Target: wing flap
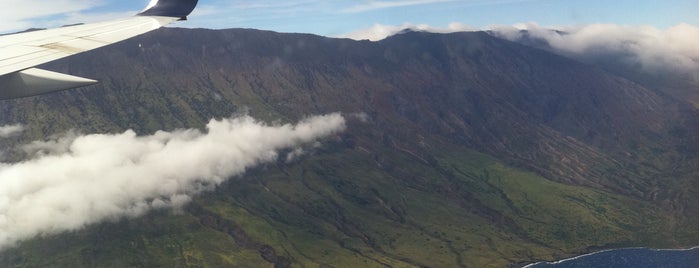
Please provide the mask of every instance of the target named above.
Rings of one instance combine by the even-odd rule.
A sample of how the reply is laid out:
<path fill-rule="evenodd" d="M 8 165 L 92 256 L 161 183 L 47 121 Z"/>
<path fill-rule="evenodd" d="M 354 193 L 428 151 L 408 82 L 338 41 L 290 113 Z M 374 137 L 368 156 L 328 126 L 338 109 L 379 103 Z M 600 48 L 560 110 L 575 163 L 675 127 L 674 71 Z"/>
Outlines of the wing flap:
<path fill-rule="evenodd" d="M 87 85 L 96 83 L 92 80 L 31 68 L 35 66 L 114 43 L 151 31 L 178 20 L 183 20 L 194 8 L 199 0 L 152 0 L 146 9 L 135 16 L 129 18 L 98 23 L 92 23 L 52 29 L 0 36 L 0 98 L 11 98 L 29 96 Z"/>
<path fill-rule="evenodd" d="M 97 83 L 97 81 L 80 77 L 54 72 L 36 68 L 31 68 L 22 71 L 2 76 L 0 76 L 0 85 L 3 85 L 3 90 L 0 90 L 0 99 L 7 99 L 31 96 L 69 89 L 91 85 Z"/>

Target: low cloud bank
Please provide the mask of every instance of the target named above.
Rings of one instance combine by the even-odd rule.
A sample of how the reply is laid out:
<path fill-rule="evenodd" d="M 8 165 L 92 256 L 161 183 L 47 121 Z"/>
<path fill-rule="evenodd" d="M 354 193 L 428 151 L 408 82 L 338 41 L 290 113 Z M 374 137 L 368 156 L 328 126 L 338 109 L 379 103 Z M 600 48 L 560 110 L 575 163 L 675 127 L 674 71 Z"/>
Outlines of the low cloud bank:
<path fill-rule="evenodd" d="M 24 131 L 24 126 L 20 124 L 17 124 L 13 125 L 8 125 L 0 126 L 0 138 L 6 138 L 14 136 L 19 134 Z"/>
<path fill-rule="evenodd" d="M 527 35 L 529 39 L 544 41 L 555 51 L 565 55 L 585 61 L 595 61 L 612 59 L 629 66 L 637 66 L 648 72 L 679 72 L 689 74 L 693 74 L 699 71 L 699 47 L 696 42 L 699 38 L 699 28 L 688 24 L 680 24 L 663 30 L 648 26 L 626 26 L 610 24 L 596 24 L 572 27 L 561 27 L 555 30 L 534 24 L 525 24 L 514 26 L 496 26 L 491 29 L 494 35 L 513 41 L 519 41 Z"/>
<path fill-rule="evenodd" d="M 407 30 L 416 31 L 421 31 L 437 33 L 447 33 L 467 31 L 476 31 L 476 29 L 464 24 L 458 23 L 451 23 L 445 28 L 435 27 L 424 24 L 415 25 L 410 23 L 405 23 L 402 25 L 388 25 L 376 24 L 371 27 L 366 29 L 362 29 L 346 34 L 340 37 L 358 40 L 363 40 L 378 41 L 402 32 Z"/>
<path fill-rule="evenodd" d="M 152 209 L 165 208 L 177 208 L 191 200 L 192 195 L 212 188 L 233 176 L 241 175 L 247 169 L 259 164 L 276 160 L 280 150 L 292 150 L 296 156 L 301 153 L 300 146 L 314 143 L 319 139 L 344 130 L 346 121 L 339 113 L 308 118 L 294 125 L 268 125 L 257 121 L 248 116 L 222 120 L 213 120 L 208 123 L 206 133 L 193 129 L 168 132 L 160 131 L 150 136 L 138 136 L 130 130 L 120 134 L 102 134 L 80 135 L 73 133 L 47 141 L 34 142 L 22 148 L 31 156 L 29 160 L 18 163 L 0 163 L 0 251 L 18 242 L 39 235 L 79 229 L 89 224 L 126 217 L 139 216 Z"/>
<path fill-rule="evenodd" d="M 543 27 L 533 23 L 510 26 L 491 26 L 481 30 L 488 31 L 495 36 L 508 40 L 520 42 L 527 38 L 531 41 L 543 41 L 555 52 L 584 61 L 613 60 L 628 66 L 639 67 L 648 72 L 672 72 L 693 75 L 699 82 L 699 46 L 697 42 L 699 38 L 699 27 L 687 24 L 681 24 L 665 29 L 659 29 L 649 26 L 626 26 L 610 24 L 597 24 L 555 28 Z M 366 39 L 377 41 L 399 33 L 407 29 L 415 31 L 424 31 L 440 33 L 446 33 L 464 31 L 474 31 L 475 29 L 463 24 L 453 23 L 445 28 L 434 27 L 427 25 L 408 24 L 393 26 L 377 24 L 367 29 L 359 30 L 342 36 L 358 40 Z"/>

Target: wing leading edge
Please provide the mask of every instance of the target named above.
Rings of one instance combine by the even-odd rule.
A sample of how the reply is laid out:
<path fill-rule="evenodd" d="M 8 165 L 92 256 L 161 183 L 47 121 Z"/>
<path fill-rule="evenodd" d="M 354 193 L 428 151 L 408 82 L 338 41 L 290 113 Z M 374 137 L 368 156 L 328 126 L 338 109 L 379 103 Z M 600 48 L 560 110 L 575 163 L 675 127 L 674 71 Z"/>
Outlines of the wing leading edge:
<path fill-rule="evenodd" d="M 135 16 L 128 18 L 98 23 L 85 24 L 60 28 L 0 36 L 0 99 L 7 99 L 31 96 L 79 87 L 97 83 L 97 81 L 89 79 L 33 68 L 35 66 L 121 41 L 156 29 L 178 20 L 185 20 L 197 4 L 198 0 L 152 0 L 146 9 Z"/>

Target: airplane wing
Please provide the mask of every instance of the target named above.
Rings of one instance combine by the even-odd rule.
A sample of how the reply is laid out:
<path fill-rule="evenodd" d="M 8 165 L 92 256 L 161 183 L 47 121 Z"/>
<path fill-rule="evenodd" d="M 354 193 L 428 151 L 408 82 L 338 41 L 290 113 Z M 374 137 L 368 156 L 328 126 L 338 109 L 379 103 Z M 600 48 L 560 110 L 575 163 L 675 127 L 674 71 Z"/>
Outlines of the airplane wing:
<path fill-rule="evenodd" d="M 197 4 L 198 0 L 152 0 L 145 10 L 132 17 L 118 20 L 78 25 L 59 28 L 0 36 L 0 99 L 8 99 L 38 95 L 56 91 L 91 85 L 98 82 L 93 80 L 45 70 L 34 68 L 34 66 L 63 58 L 124 40 L 156 29 L 178 20 L 185 20 Z"/>

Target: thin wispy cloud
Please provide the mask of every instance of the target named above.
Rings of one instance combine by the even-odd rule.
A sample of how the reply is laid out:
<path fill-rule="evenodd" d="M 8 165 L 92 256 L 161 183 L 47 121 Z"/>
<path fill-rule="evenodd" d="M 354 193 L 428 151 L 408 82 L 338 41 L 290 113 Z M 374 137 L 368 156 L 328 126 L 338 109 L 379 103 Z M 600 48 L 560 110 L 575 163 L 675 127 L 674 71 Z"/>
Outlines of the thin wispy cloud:
<path fill-rule="evenodd" d="M 14 136 L 19 134 L 24 131 L 25 127 L 23 125 L 19 124 L 15 124 L 13 125 L 8 125 L 0 126 L 0 138 L 6 138 Z"/>
<path fill-rule="evenodd" d="M 286 9 L 291 8 L 295 8 L 313 6 L 317 6 L 319 2 L 315 1 L 303 0 L 296 1 L 286 1 L 282 2 L 276 1 L 258 1 L 253 3 L 251 2 L 237 2 L 231 5 L 232 8 L 243 10 L 262 9 L 278 9 L 282 8 Z"/>
<path fill-rule="evenodd" d="M 186 22 L 186 26 L 181 24 L 177 26 L 185 27 L 228 28 L 240 27 L 247 28 L 249 24 L 285 24 L 282 22 L 301 18 L 308 19 L 330 14 L 336 12 L 341 1 L 323 1 L 321 2 L 309 0 L 283 1 L 231 1 L 213 0 L 206 2 L 200 2 L 190 17 L 190 21 Z"/>
<path fill-rule="evenodd" d="M 448 2 L 452 2 L 456 0 L 408 0 L 406 1 L 371 1 L 367 3 L 356 5 L 342 10 L 342 12 L 347 13 L 357 13 L 389 8 L 404 7 L 409 6 L 430 4 Z"/>
<path fill-rule="evenodd" d="M 408 22 L 442 27 L 452 21 L 459 21 L 480 27 L 500 23 L 511 24 L 523 21 L 533 21 L 543 17 L 548 25 L 581 25 L 601 22 L 623 24 L 638 24 L 640 16 L 649 24 L 658 27 L 668 27 L 682 22 L 697 25 L 697 16 L 689 10 L 695 10 L 696 5 L 687 2 L 677 3 L 671 1 L 661 3 L 651 0 L 641 0 L 631 5 L 608 6 L 592 1 L 573 1 L 569 2 L 541 0 L 329 0 L 325 1 L 305 0 L 280 1 L 276 0 L 202 0 L 188 21 L 178 23 L 173 27 L 192 27 L 217 29 L 232 28 L 250 28 L 283 32 L 300 32 L 334 36 L 376 23 L 397 25 Z M 114 14 L 130 15 L 146 6 L 149 0 L 37 0 L 33 1 L 7 0 L 3 2 L 7 8 L 0 10 L 0 34 L 32 28 L 50 28 L 72 23 L 97 21 L 93 18 L 109 19 L 115 18 Z M 658 13 L 648 12 L 649 6 Z"/>
<path fill-rule="evenodd" d="M 335 13 L 340 8 L 350 5 L 350 3 L 340 0 L 319 1 L 313 0 L 296 0 L 294 1 L 257 1 L 253 2 L 239 1 L 232 3 L 219 3 L 215 4 L 219 9 L 231 11 L 240 16 L 266 16 L 270 15 L 277 16 L 282 15 L 306 17 L 310 15 L 315 15 L 331 13 Z"/>
<path fill-rule="evenodd" d="M 69 25 L 79 23 L 86 23 L 99 22 L 116 19 L 126 18 L 132 16 L 138 12 L 137 10 L 130 10 L 132 11 L 116 12 L 92 13 L 75 12 L 63 14 L 60 16 L 52 16 L 48 18 L 43 18 L 37 19 L 32 22 L 33 26 L 31 27 L 48 28 L 52 28 L 65 25 Z"/>
<path fill-rule="evenodd" d="M 51 16 L 61 15 L 79 12 L 91 9 L 101 5 L 101 1 L 91 0 L 37 0 L 33 1 L 15 0 L 3 0 L 3 4 L 4 8 L 0 9 L 0 32 L 23 30 L 32 27 L 37 27 L 35 20 L 38 19 L 48 20 Z"/>

